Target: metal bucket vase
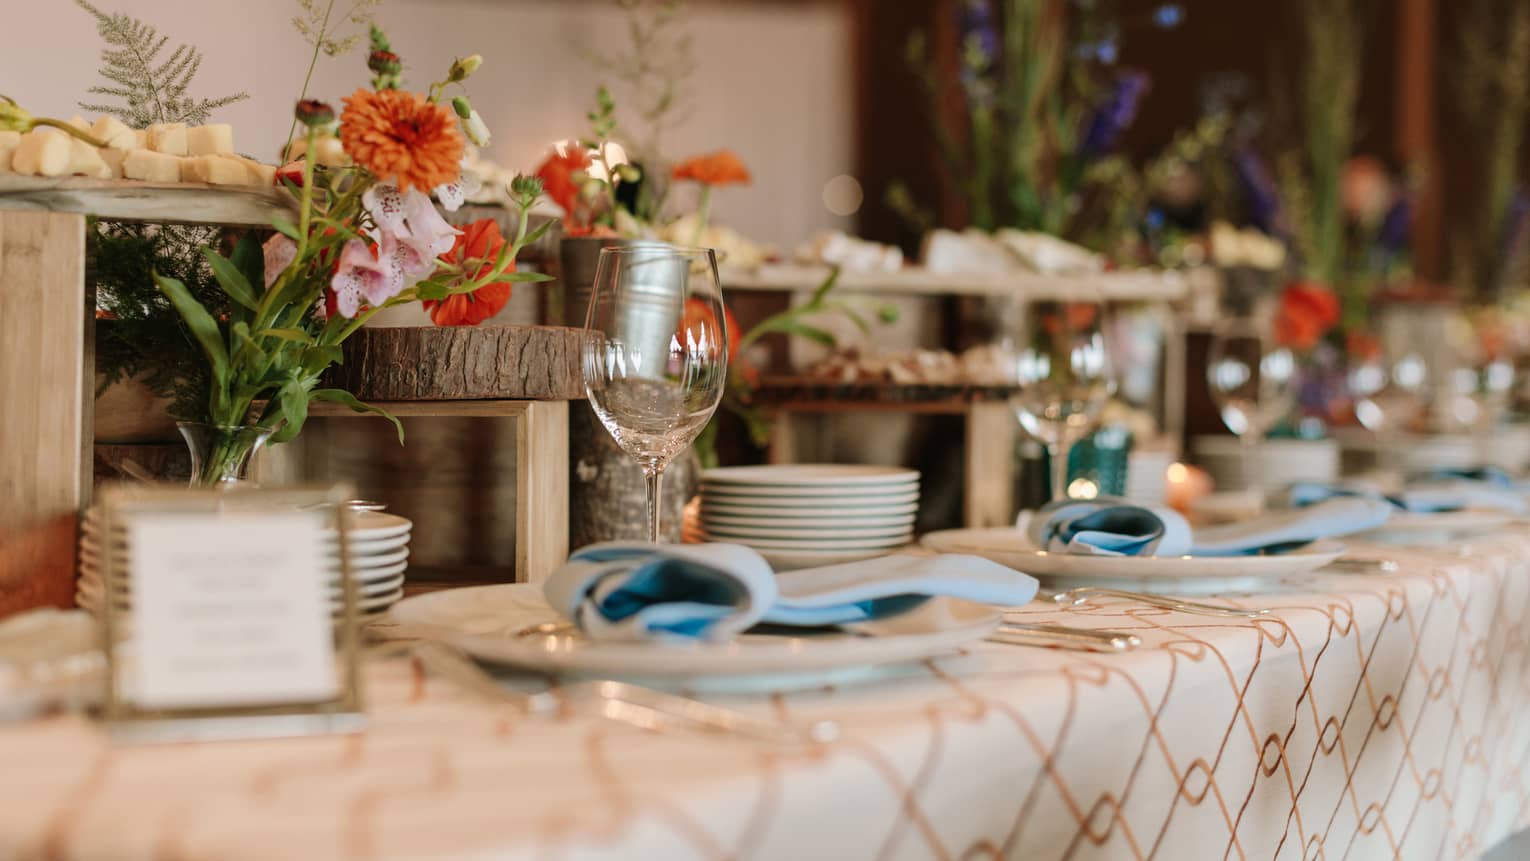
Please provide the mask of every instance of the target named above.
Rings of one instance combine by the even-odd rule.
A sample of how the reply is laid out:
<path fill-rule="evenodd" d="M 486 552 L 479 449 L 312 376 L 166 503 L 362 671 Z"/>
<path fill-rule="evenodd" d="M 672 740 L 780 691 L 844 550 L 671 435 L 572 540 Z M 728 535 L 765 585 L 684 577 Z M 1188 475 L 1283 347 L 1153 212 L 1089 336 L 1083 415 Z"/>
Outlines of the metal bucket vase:
<path fill-rule="evenodd" d="M 653 240 L 586 237 L 563 237 L 559 244 L 560 275 L 555 287 L 548 294 L 547 321 L 549 325 L 560 325 L 579 328 L 585 325 L 601 249 L 609 247 L 635 247 L 648 246 L 663 247 L 667 244 Z"/>

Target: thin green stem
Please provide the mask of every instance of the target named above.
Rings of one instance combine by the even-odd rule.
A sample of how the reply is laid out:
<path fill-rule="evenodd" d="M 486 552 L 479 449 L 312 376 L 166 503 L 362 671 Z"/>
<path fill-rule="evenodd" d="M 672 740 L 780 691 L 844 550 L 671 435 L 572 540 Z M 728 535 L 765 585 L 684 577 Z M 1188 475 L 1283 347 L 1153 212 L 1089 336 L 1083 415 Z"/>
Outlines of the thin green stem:
<path fill-rule="evenodd" d="M 710 207 L 712 186 L 708 184 L 702 184 L 698 204 L 696 225 L 691 242 L 691 246 L 699 246 L 710 216 Z"/>
<path fill-rule="evenodd" d="M 97 147 L 106 147 L 108 143 L 68 123 L 50 118 L 34 118 L 31 122 L 32 126 L 46 126 L 59 129 L 87 143 Z"/>
<path fill-rule="evenodd" d="M 314 40 L 314 49 L 300 95 L 299 101 L 306 100 L 309 86 L 327 30 L 328 23 L 334 4 L 334 0 L 330 1 L 326 8 L 325 14 L 319 31 Z M 292 137 L 296 127 L 297 119 L 295 113 L 289 129 L 288 138 L 283 147 L 283 162 L 290 161 L 290 149 Z M 308 152 L 312 152 L 312 144 L 310 140 Z"/>

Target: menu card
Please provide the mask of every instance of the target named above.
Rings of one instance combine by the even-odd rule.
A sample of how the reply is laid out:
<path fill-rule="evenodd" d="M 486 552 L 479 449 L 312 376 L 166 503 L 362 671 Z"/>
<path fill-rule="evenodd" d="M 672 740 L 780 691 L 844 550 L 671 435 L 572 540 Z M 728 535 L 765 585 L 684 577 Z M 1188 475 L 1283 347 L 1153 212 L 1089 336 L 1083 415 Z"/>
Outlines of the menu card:
<path fill-rule="evenodd" d="M 128 691 L 139 707 L 165 709 L 313 702 L 334 699 L 339 693 L 327 590 L 340 587 L 332 519 L 314 511 L 207 513 L 142 512 L 125 520 L 131 563 L 132 615 L 135 645 Z"/>

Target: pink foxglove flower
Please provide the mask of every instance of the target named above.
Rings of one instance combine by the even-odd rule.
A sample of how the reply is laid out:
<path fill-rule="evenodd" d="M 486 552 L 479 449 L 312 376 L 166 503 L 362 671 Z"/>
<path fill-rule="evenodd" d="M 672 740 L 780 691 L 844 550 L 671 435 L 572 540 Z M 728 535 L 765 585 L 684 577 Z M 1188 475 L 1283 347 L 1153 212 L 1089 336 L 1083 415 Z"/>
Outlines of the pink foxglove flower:
<path fill-rule="evenodd" d="M 403 274 L 390 257 L 380 257 L 375 248 L 360 240 L 350 240 L 344 246 L 337 271 L 330 284 L 335 294 L 337 310 L 345 317 L 354 318 L 364 303 L 376 309 L 405 288 Z"/>
<path fill-rule="evenodd" d="M 457 211 L 467 199 L 479 193 L 482 188 L 482 179 L 468 168 L 467 159 L 463 160 L 461 171 L 457 180 L 437 186 L 433 191 L 443 208 L 451 212 Z"/>
<path fill-rule="evenodd" d="M 371 214 L 376 228 L 376 235 L 383 247 L 383 256 L 394 259 L 400 264 L 407 287 L 429 275 L 434 269 L 434 259 L 451 248 L 461 231 L 447 223 L 441 216 L 427 194 L 413 189 L 403 193 L 393 184 L 379 184 L 371 187 L 363 195 L 363 203 Z"/>
<path fill-rule="evenodd" d="M 291 265 L 297 254 L 297 245 L 292 239 L 280 234 L 275 234 L 263 244 L 263 260 L 265 289 L 269 290 L 282 273 Z"/>

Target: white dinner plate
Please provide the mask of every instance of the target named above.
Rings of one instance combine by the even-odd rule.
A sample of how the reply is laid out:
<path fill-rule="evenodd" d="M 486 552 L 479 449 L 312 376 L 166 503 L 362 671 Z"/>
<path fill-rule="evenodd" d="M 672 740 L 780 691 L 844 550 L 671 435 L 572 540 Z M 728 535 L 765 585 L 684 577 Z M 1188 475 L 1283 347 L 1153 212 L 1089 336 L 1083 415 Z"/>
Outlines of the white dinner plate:
<path fill-rule="evenodd" d="M 811 486 L 805 487 L 758 485 L 715 485 L 703 483 L 701 487 L 702 499 L 725 499 L 749 502 L 759 499 L 769 499 L 774 504 L 799 504 L 812 505 L 881 503 L 895 501 L 904 502 L 917 500 L 919 487 L 918 482 L 875 486 Z"/>
<path fill-rule="evenodd" d="M 895 526 L 865 529 L 805 530 L 795 528 L 777 529 L 758 527 L 731 527 L 704 522 L 702 531 L 716 540 L 749 543 L 756 541 L 788 541 L 794 544 L 815 548 L 855 547 L 860 545 L 842 543 L 859 541 L 876 542 L 867 546 L 886 546 L 886 542 L 895 541 L 899 544 L 906 544 L 911 538 L 913 531 L 911 526 Z"/>
<path fill-rule="evenodd" d="M 809 550 L 793 550 L 756 547 L 760 555 L 778 572 L 828 566 L 885 556 L 904 548 L 901 546 L 889 549 Z"/>
<path fill-rule="evenodd" d="M 703 510 L 721 505 L 766 507 L 778 510 L 829 509 L 848 510 L 881 509 L 918 503 L 919 498 L 918 489 L 871 495 L 826 495 L 798 496 L 782 495 L 764 491 L 751 494 L 739 494 L 716 492 L 703 488 L 701 495 Z"/>
<path fill-rule="evenodd" d="M 878 537 L 835 539 L 797 538 L 781 538 L 721 536 L 704 529 L 702 530 L 709 540 L 737 543 L 743 544 L 758 550 L 776 550 L 821 551 L 888 550 L 905 546 L 911 541 L 911 532 Z"/>
<path fill-rule="evenodd" d="M 353 513 L 352 526 L 350 532 L 353 542 L 371 542 L 408 535 L 412 529 L 412 520 L 384 512 L 368 511 L 358 511 Z M 90 508 L 82 522 L 82 532 L 94 534 L 97 530 L 100 516 L 98 508 Z"/>
<path fill-rule="evenodd" d="M 402 578 L 398 578 L 398 584 L 389 589 L 379 592 L 369 593 L 365 591 L 358 597 L 357 609 L 363 612 L 374 612 L 395 604 L 403 597 Z M 100 583 L 81 580 L 77 583 L 76 603 L 87 609 L 95 609 L 102 594 Z M 329 601 L 331 612 L 338 612 L 340 605 L 339 599 L 332 596 Z M 124 609 L 128 608 L 127 597 L 119 596 L 118 606 Z"/>
<path fill-rule="evenodd" d="M 703 485 L 730 486 L 755 486 L 766 485 L 779 487 L 836 489 L 858 486 L 880 487 L 890 485 L 917 483 L 921 477 L 917 471 L 911 469 L 870 465 L 826 464 L 782 464 L 715 468 L 703 471 L 701 478 Z"/>
<path fill-rule="evenodd" d="M 403 570 L 399 567 L 407 561 L 409 554 L 408 549 L 404 548 L 387 554 L 380 555 L 353 557 L 351 561 L 351 572 L 367 579 L 374 579 L 379 576 L 386 576 L 379 573 L 396 569 Z M 81 546 L 80 559 L 82 570 L 86 568 L 99 569 L 102 560 L 93 548 Z M 125 563 L 125 556 L 120 553 L 115 557 L 119 565 Z M 331 561 L 338 567 L 338 560 L 332 557 Z"/>
<path fill-rule="evenodd" d="M 383 594 L 401 588 L 404 582 L 407 565 L 399 564 L 374 576 L 356 579 L 360 595 L 371 596 Z M 82 585 L 97 592 L 101 589 L 102 581 L 100 573 L 95 568 L 84 568 L 78 582 Z M 337 579 L 332 579 L 328 585 L 331 596 L 339 595 L 339 584 Z"/>
<path fill-rule="evenodd" d="M 745 634 L 727 642 L 592 642 L 578 636 L 513 636 L 517 631 L 562 619 L 543 599 L 541 587 L 533 584 L 498 584 L 438 591 L 414 596 L 394 606 L 390 617 L 401 624 L 421 627 L 432 637 L 455 646 L 484 661 L 550 674 L 603 677 L 707 689 L 748 687 L 749 677 L 768 679 L 776 689 L 824 684 L 824 673 L 840 673 L 923 659 L 950 651 L 992 633 L 1000 615 L 991 607 L 952 599 L 933 599 L 912 612 L 881 621 L 848 626 L 846 631 L 804 633 L 797 636 Z"/>
<path fill-rule="evenodd" d="M 912 519 L 902 522 L 869 523 L 857 526 L 835 526 L 811 522 L 775 522 L 771 521 L 738 523 L 733 521 L 707 518 L 701 521 L 705 531 L 716 535 L 795 538 L 819 541 L 848 538 L 884 537 L 894 535 L 909 535 L 912 531 Z"/>
<path fill-rule="evenodd" d="M 353 577 L 358 583 L 371 584 L 397 577 L 407 571 L 408 563 L 406 559 L 388 565 L 376 568 L 364 569 L 352 568 Z M 82 580 L 89 579 L 97 583 L 101 582 L 102 572 L 98 564 L 91 560 L 82 560 L 80 567 Z M 338 572 L 332 572 L 329 579 L 331 585 L 338 583 Z"/>
<path fill-rule="evenodd" d="M 1499 530 L 1517 519 L 1519 515 L 1495 510 L 1467 509 L 1458 511 L 1436 512 L 1395 512 L 1380 528 L 1360 534 L 1356 538 L 1390 544 L 1438 544 Z"/>
<path fill-rule="evenodd" d="M 1037 577 L 1043 584 L 1060 589 L 1089 585 L 1143 592 L 1181 595 L 1254 590 L 1276 578 L 1309 572 L 1330 563 L 1344 554 L 1344 544 L 1329 540 L 1314 542 L 1304 547 L 1276 555 L 1213 557 L 1131 557 L 1054 553 L 1038 549 L 1023 532 L 1013 528 L 948 529 L 924 535 L 922 544 L 940 553 L 964 553 L 980 556 Z"/>
<path fill-rule="evenodd" d="M 847 506 L 836 504 L 826 506 L 812 505 L 792 505 L 781 507 L 770 505 L 702 498 L 701 513 L 704 517 L 717 516 L 777 519 L 783 518 L 848 520 L 855 519 L 890 519 L 903 516 L 911 517 L 917 514 L 918 506 L 917 499 L 909 502 L 883 505 L 864 504 Z"/>

